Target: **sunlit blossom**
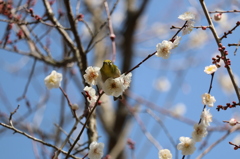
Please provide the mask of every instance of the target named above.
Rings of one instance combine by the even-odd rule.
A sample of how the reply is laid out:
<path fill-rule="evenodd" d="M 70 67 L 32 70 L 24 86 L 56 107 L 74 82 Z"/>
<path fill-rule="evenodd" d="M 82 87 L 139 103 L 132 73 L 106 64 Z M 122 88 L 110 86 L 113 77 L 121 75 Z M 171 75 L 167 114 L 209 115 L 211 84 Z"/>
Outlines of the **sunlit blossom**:
<path fill-rule="evenodd" d="M 209 109 L 207 109 L 205 108 L 202 113 L 201 116 L 201 123 L 205 125 L 205 126 L 209 126 L 210 124 L 211 121 L 212 123 L 212 115 L 209 111 L 211 110 Z"/>
<path fill-rule="evenodd" d="M 213 72 L 217 71 L 217 66 L 215 65 L 209 65 L 211 66 L 206 66 L 204 70 L 205 73 L 210 74 L 215 73 Z"/>
<path fill-rule="evenodd" d="M 98 143 L 94 141 L 94 142 L 91 143 L 89 149 L 90 147 L 88 154 L 89 159 L 101 159 L 103 156 L 103 152 L 104 144 L 102 143 Z"/>
<path fill-rule="evenodd" d="M 195 124 L 194 127 L 194 131 L 192 133 L 192 137 L 196 142 L 200 142 L 204 136 L 205 137 L 207 134 L 207 128 L 204 124 L 200 123 L 201 124 Z"/>
<path fill-rule="evenodd" d="M 119 78 L 109 78 L 104 82 L 103 87 L 103 92 L 104 90 L 105 94 L 110 95 L 116 97 L 120 97 L 118 96 L 122 95 L 123 91 L 125 90 L 123 85 L 123 81 L 122 77 L 117 77 Z"/>
<path fill-rule="evenodd" d="M 86 96 L 90 106 L 94 106 L 96 102 L 98 97 L 96 95 L 96 90 L 94 88 L 86 86 L 84 89 L 85 92 L 87 92 L 87 95 Z"/>
<path fill-rule="evenodd" d="M 195 145 L 195 141 L 192 139 L 188 137 L 181 137 L 179 138 L 180 142 L 177 146 L 177 149 L 182 151 L 182 155 L 189 155 L 193 153 L 196 149 Z"/>
<path fill-rule="evenodd" d="M 185 26 L 182 30 L 182 35 L 184 35 L 188 34 L 193 30 L 195 22 L 193 21 L 187 21 L 186 25 Z"/>
<path fill-rule="evenodd" d="M 204 105 L 208 105 L 209 107 L 213 107 L 213 104 L 216 102 L 215 97 L 210 95 L 211 94 L 206 93 L 202 95 L 202 102 Z"/>
<path fill-rule="evenodd" d="M 53 70 L 50 75 L 47 76 L 44 80 L 45 84 L 48 89 L 57 88 L 59 88 L 61 85 L 62 78 L 62 74 L 57 72 L 54 70 Z"/>
<path fill-rule="evenodd" d="M 98 80 L 99 74 L 100 74 L 99 72 L 100 68 L 98 67 L 94 67 L 90 66 L 85 70 L 86 74 L 84 74 L 84 78 L 87 84 L 88 83 L 90 85 L 96 85 Z"/>
<path fill-rule="evenodd" d="M 195 15 L 193 13 L 189 12 L 185 12 L 185 13 L 180 15 L 178 18 L 185 21 L 191 20 L 195 20 Z"/>
<path fill-rule="evenodd" d="M 159 151 L 159 159 L 172 159 L 172 155 L 170 151 L 167 149 L 163 149 Z"/>
<path fill-rule="evenodd" d="M 165 40 L 161 43 L 158 43 L 156 46 L 157 51 L 156 56 L 161 57 L 165 59 L 169 58 L 171 49 L 173 48 L 173 43 L 170 41 Z"/>

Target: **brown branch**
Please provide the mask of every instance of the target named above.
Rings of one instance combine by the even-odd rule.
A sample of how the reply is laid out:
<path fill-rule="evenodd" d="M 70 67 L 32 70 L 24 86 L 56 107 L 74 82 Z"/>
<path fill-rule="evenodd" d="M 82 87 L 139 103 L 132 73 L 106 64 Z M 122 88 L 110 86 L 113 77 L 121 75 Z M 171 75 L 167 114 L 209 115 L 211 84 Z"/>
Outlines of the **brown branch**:
<path fill-rule="evenodd" d="M 213 35 L 218 47 L 220 48 L 222 46 L 221 44 L 221 40 L 218 36 L 213 23 L 211 18 L 209 14 L 205 3 L 204 0 L 200 0 L 200 3 L 201 5 L 207 20 L 210 27 L 210 29 Z M 240 95 L 238 90 L 238 86 L 234 78 L 234 76 L 232 70 L 230 66 L 226 67 L 226 68 L 230 77 L 236 93 L 239 103 L 240 101 Z M 224 51 L 220 51 L 222 56 L 225 57 L 226 55 L 225 56 Z"/>
<path fill-rule="evenodd" d="M 197 159 L 201 159 L 203 157 L 209 152 L 222 141 L 227 137 L 233 132 L 239 129 L 240 127 L 238 126 L 234 126 L 236 127 L 233 127 L 226 132 L 228 133 L 225 134 L 215 142 L 211 145 L 196 158 Z"/>
<path fill-rule="evenodd" d="M 16 113 L 20 106 L 19 104 L 16 109 L 12 112 L 10 113 L 9 120 L 10 125 L 13 127 L 12 118 L 12 116 Z"/>
<path fill-rule="evenodd" d="M 112 51 L 113 49 L 112 56 L 112 61 L 115 62 L 116 58 L 116 46 L 115 39 L 116 37 L 113 30 L 111 18 L 108 5 L 107 1 L 105 1 L 104 4 L 107 14 L 108 25 L 110 33 L 110 37 L 112 44 Z"/>
<path fill-rule="evenodd" d="M 12 126 L 2 123 L 0 123 L 0 125 L 4 127 L 12 130 L 16 133 L 22 134 L 23 135 L 30 139 L 43 144 L 43 145 L 47 145 L 46 146 L 54 148 L 55 150 L 62 151 L 60 152 L 66 155 L 68 154 L 66 153 L 68 152 L 64 151 L 57 147 L 53 145 L 43 141 L 44 140 L 41 140 L 30 135 L 24 132 L 19 130 Z M 77 157 L 72 155 L 67 155 L 69 156 L 75 159 L 81 159 Z"/>
<path fill-rule="evenodd" d="M 77 143 L 81 136 L 84 130 L 88 123 L 91 116 L 96 108 L 101 97 L 104 93 L 103 91 L 100 95 L 99 93 L 99 96 L 94 106 L 91 110 L 87 117 L 87 118 L 79 134 L 73 144 L 69 150 L 65 159 L 67 159 L 74 147 Z"/>
<path fill-rule="evenodd" d="M 233 13 L 240 12 L 240 10 L 232 10 L 228 11 L 209 11 L 208 13 L 212 14 L 213 13 Z"/>

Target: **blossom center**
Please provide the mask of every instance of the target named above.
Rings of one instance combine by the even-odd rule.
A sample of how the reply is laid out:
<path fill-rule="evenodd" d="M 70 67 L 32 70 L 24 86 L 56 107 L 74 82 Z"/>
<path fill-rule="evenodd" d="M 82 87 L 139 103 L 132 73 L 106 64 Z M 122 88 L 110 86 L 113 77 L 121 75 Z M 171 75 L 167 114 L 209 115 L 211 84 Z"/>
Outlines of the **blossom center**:
<path fill-rule="evenodd" d="M 117 87 L 116 83 L 112 83 L 111 86 L 111 88 L 116 89 L 114 88 L 118 88 Z"/>
<path fill-rule="evenodd" d="M 206 102 L 208 102 L 210 101 L 210 94 L 208 94 L 205 96 Z"/>
<path fill-rule="evenodd" d="M 56 77 L 54 76 L 50 76 L 49 79 L 49 83 L 55 83 L 56 81 Z"/>
<path fill-rule="evenodd" d="M 100 153 L 96 147 L 94 150 L 94 153 L 99 154 L 100 154 Z"/>
<path fill-rule="evenodd" d="M 191 147 L 190 146 L 190 144 L 188 143 L 184 143 L 184 147 L 187 148 Z"/>

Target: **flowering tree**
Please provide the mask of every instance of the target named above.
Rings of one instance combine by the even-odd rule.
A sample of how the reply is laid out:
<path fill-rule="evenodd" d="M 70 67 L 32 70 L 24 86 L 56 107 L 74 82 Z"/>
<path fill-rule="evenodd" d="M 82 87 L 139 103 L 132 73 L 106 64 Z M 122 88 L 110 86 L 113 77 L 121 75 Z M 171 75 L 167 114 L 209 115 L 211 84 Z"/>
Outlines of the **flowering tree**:
<path fill-rule="evenodd" d="M 204 0 L 190 1 L 190 5 L 182 1 L 163 2 L 143 0 L 137 1 L 92 1 L 84 0 L 72 1 L 68 0 L 60 1 L 49 0 L 37 1 L 32 0 L 24 1 L 9 1 L 0 1 L 1 25 L 1 81 L 0 85 L 1 99 L 0 116 L 1 136 L 11 136 L 13 139 L 5 139 L 1 144 L 4 158 L 16 158 L 15 154 L 21 158 L 87 158 L 94 159 L 155 158 L 166 159 L 191 157 L 196 158 L 238 158 L 235 154 L 240 147 L 239 139 L 232 140 L 237 135 L 239 128 L 239 117 L 237 108 L 240 104 L 240 98 L 237 75 L 240 73 L 237 65 L 239 40 L 239 28 L 240 23 L 238 14 L 240 3 L 234 0 L 205 4 Z M 7 145 L 13 142 L 22 153 L 18 153 L 11 147 Z"/>

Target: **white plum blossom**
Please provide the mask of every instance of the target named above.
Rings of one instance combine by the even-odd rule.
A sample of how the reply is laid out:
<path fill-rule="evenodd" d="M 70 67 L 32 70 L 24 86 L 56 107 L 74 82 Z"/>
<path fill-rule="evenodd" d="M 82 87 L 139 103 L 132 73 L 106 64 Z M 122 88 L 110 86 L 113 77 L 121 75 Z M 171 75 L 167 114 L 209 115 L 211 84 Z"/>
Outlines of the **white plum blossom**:
<path fill-rule="evenodd" d="M 232 118 L 228 121 L 228 122 L 230 126 L 234 126 L 239 123 L 238 122 L 236 119 Z"/>
<path fill-rule="evenodd" d="M 161 57 L 165 59 L 169 58 L 170 52 L 173 47 L 173 43 L 170 41 L 165 40 L 163 41 L 161 42 L 163 43 L 158 43 L 156 46 L 157 51 L 156 56 Z"/>
<path fill-rule="evenodd" d="M 174 39 L 172 50 L 173 49 L 175 48 L 179 45 L 181 38 L 180 36 L 176 36 Z"/>
<path fill-rule="evenodd" d="M 212 123 L 212 115 L 209 111 L 211 110 L 209 109 L 207 109 L 205 108 L 202 113 L 201 116 L 201 123 L 206 126 L 209 126 L 210 124 L 211 121 Z"/>
<path fill-rule="evenodd" d="M 188 137 L 181 137 L 179 138 L 180 142 L 177 146 L 177 149 L 182 151 L 182 155 L 189 155 L 193 153 L 196 149 L 195 145 L 195 141 L 192 139 Z"/>
<path fill-rule="evenodd" d="M 87 84 L 88 83 L 90 85 L 96 85 L 98 80 L 98 78 L 100 74 L 99 70 L 101 69 L 98 67 L 94 67 L 90 66 L 85 70 L 86 74 L 84 74 L 84 78 Z"/>
<path fill-rule="evenodd" d="M 84 89 L 84 91 L 88 93 L 87 98 L 88 101 L 90 106 L 94 106 L 96 102 L 98 97 L 96 96 L 96 92 L 94 88 L 86 86 Z"/>
<path fill-rule="evenodd" d="M 102 143 L 98 143 L 94 141 L 94 142 L 91 143 L 89 148 L 91 149 L 89 151 L 88 154 L 89 159 L 101 159 L 103 156 L 103 152 L 104 144 Z"/>
<path fill-rule="evenodd" d="M 208 74 L 213 74 L 216 70 L 217 72 L 217 66 L 215 65 L 209 65 L 211 66 L 206 66 L 204 70 L 204 72 Z"/>
<path fill-rule="evenodd" d="M 185 12 L 185 13 L 180 15 L 178 18 L 185 21 L 191 20 L 195 20 L 195 15 L 193 13 L 189 12 Z"/>
<path fill-rule="evenodd" d="M 232 143 L 237 144 L 235 145 L 240 145 L 240 134 L 239 134 L 237 135 L 236 135 L 234 139 L 233 138 Z"/>
<path fill-rule="evenodd" d="M 194 27 L 194 23 L 196 22 L 192 21 L 187 21 L 186 25 L 185 26 L 182 31 L 182 35 L 184 35 L 188 34 L 192 31 Z"/>
<path fill-rule="evenodd" d="M 128 75 L 122 74 L 121 77 L 123 80 L 123 87 L 125 91 L 129 86 L 130 88 L 131 79 L 132 75 L 131 71 L 130 73 L 126 74 Z"/>
<path fill-rule="evenodd" d="M 166 77 L 159 77 L 155 82 L 155 86 L 154 86 L 158 91 L 165 92 L 169 91 L 171 87 L 171 83 L 169 81 Z"/>
<path fill-rule="evenodd" d="M 183 116 L 184 115 L 186 111 L 186 108 L 185 104 L 181 103 L 177 103 L 172 109 L 171 107 L 171 111 L 170 109 L 172 115 L 176 117 Z"/>
<path fill-rule="evenodd" d="M 159 151 L 159 159 L 172 159 L 172 155 L 170 151 L 167 149 L 163 149 Z"/>
<path fill-rule="evenodd" d="M 213 107 L 213 104 L 216 102 L 215 97 L 210 95 L 211 94 L 206 93 L 202 95 L 202 102 L 204 105 L 208 105 L 209 107 Z"/>
<path fill-rule="evenodd" d="M 57 88 L 59 88 L 61 85 L 62 78 L 62 74 L 60 73 L 58 73 L 54 70 L 53 70 L 50 75 L 47 76 L 44 80 L 45 84 L 48 89 Z"/>
<path fill-rule="evenodd" d="M 192 137 L 196 142 L 200 142 L 202 139 L 202 138 L 206 136 L 208 132 L 207 133 L 207 128 L 204 124 L 200 123 L 201 124 L 195 124 L 194 127 L 194 131 L 192 133 Z"/>
<path fill-rule="evenodd" d="M 106 95 L 110 95 L 115 97 L 119 97 L 124 91 L 125 90 L 123 84 L 124 82 L 122 77 L 121 76 L 117 78 L 112 79 L 114 78 L 109 78 L 104 82 L 103 87 L 104 88 L 102 88 Z"/>
<path fill-rule="evenodd" d="M 230 75 L 224 74 L 225 75 L 221 74 L 220 73 L 220 77 L 219 75 L 218 78 L 220 85 L 226 94 L 230 94 L 234 92 L 235 92 L 235 90 L 233 86 L 232 82 L 229 76 Z M 239 77 L 235 74 L 234 73 L 234 78 L 236 83 L 239 84 Z"/>

